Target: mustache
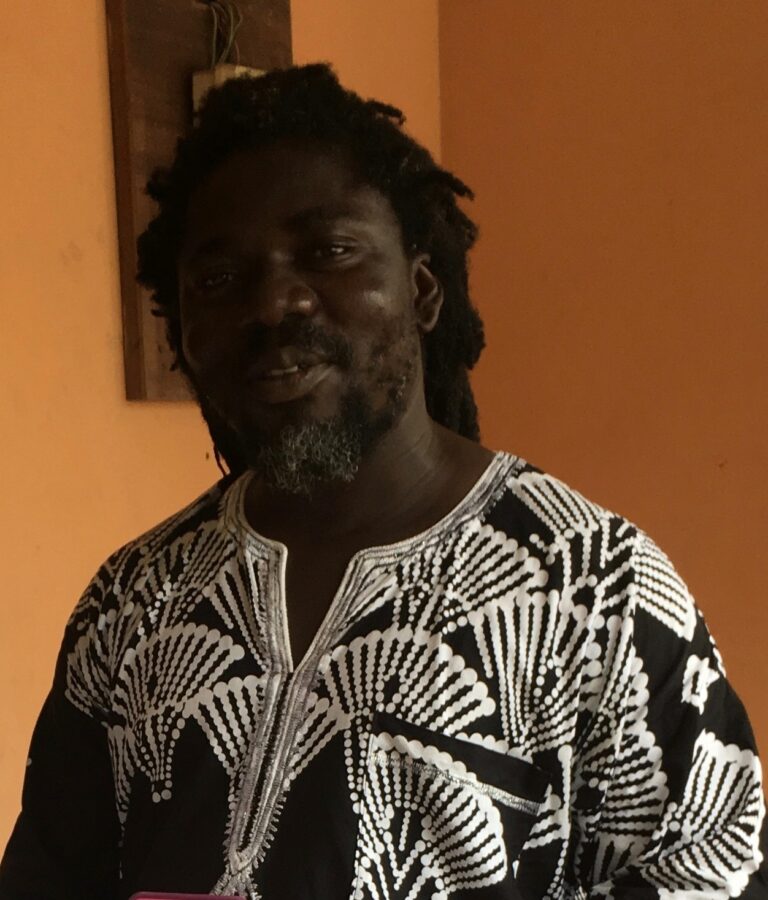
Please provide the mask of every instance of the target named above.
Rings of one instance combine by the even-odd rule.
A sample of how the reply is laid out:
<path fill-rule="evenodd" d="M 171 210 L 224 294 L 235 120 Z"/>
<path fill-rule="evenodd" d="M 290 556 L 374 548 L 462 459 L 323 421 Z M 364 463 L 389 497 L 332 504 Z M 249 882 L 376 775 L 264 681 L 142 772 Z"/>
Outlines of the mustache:
<path fill-rule="evenodd" d="M 302 317 L 293 318 L 288 315 L 285 320 L 275 328 L 255 325 L 248 337 L 247 348 L 247 355 L 257 357 L 272 349 L 287 347 L 294 347 L 322 358 L 326 361 L 348 369 L 354 356 L 350 342 L 338 335 L 331 334 L 315 323 Z"/>

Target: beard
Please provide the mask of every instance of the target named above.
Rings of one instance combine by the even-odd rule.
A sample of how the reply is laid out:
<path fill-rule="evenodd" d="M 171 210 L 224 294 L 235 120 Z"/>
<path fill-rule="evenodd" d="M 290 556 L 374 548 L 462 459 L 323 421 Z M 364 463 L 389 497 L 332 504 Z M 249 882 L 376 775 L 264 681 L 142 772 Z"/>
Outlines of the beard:
<path fill-rule="evenodd" d="M 361 461 L 378 439 L 391 428 L 400 411 L 399 405 L 392 405 L 382 412 L 374 414 L 361 391 L 353 390 L 345 397 L 338 415 L 323 421 L 311 421 L 285 425 L 274 435 L 249 435 L 245 455 L 249 466 L 266 486 L 288 494 L 311 496 L 319 487 L 334 482 L 351 482 L 357 474 Z"/>
<path fill-rule="evenodd" d="M 338 413 L 330 418 L 286 423 L 275 430 L 262 428 L 252 420 L 237 427 L 215 409 L 208 397 L 190 380 L 215 445 L 219 449 L 231 470 L 251 469 L 265 486 L 283 493 L 311 497 L 318 488 L 334 483 L 349 483 L 355 478 L 363 459 L 381 437 L 389 431 L 404 412 L 420 354 L 420 340 L 414 336 L 409 339 L 402 333 L 391 336 L 400 350 L 394 353 L 392 340 L 382 343 L 373 354 L 373 360 L 389 359 L 382 368 L 373 363 L 364 373 L 361 381 L 351 386 L 341 399 Z M 332 357 L 343 369 L 353 368 L 351 347 L 338 340 L 334 347 L 326 337 L 326 343 L 318 342 L 316 330 L 308 323 L 294 338 L 293 343 L 312 349 L 316 347 L 335 351 Z M 385 397 L 384 405 L 376 409 L 371 397 L 372 393 Z"/>

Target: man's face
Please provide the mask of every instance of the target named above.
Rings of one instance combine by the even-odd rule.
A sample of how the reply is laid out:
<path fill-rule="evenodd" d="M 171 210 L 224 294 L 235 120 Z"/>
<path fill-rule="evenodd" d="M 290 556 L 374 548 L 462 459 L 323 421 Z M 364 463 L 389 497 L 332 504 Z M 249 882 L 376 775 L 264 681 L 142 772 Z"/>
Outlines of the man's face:
<path fill-rule="evenodd" d="M 359 183 L 343 157 L 326 147 L 278 141 L 266 148 L 233 154 L 207 178 L 190 199 L 182 248 L 178 263 L 183 349 L 198 394 L 237 435 L 247 461 L 278 488 L 307 493 L 319 482 L 352 479 L 363 454 L 383 432 L 392 427 L 423 386 L 417 307 L 432 278 L 422 258 L 410 259 L 404 252 L 399 224 L 388 200 L 374 188 Z"/>

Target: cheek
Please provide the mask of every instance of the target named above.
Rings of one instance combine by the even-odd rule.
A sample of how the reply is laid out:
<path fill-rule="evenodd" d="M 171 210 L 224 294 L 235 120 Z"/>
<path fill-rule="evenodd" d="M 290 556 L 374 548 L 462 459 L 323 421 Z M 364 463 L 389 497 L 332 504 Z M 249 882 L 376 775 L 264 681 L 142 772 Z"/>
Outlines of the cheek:
<path fill-rule="evenodd" d="M 380 363 L 395 359 L 401 359 L 412 355 L 418 351 L 419 341 L 417 324 L 411 310 L 407 308 L 393 312 L 389 309 L 384 315 L 379 315 L 370 330 L 370 354 L 372 361 Z"/>
<path fill-rule="evenodd" d="M 182 350 L 189 365 L 195 372 L 206 373 L 220 368 L 231 356 L 230 350 L 232 342 L 226 324 L 222 317 L 185 315 L 182 307 L 181 320 Z"/>
<path fill-rule="evenodd" d="M 387 392 L 393 384 L 397 384 L 399 389 L 412 382 L 420 368 L 421 362 L 421 346 L 419 334 L 414 324 L 402 318 L 388 322 L 385 327 L 379 327 L 374 338 L 369 345 L 365 358 L 361 360 L 361 371 L 365 372 L 367 382 Z"/>
<path fill-rule="evenodd" d="M 360 283 L 355 291 L 349 290 L 350 298 L 354 301 L 344 306 L 341 312 L 351 326 L 353 322 L 356 331 L 368 338 L 369 346 L 384 347 L 393 341 L 401 341 L 412 330 L 417 328 L 414 307 L 410 297 L 408 282 L 403 278 L 386 278 L 384 273 L 380 278 L 371 277 L 366 284 Z"/>
<path fill-rule="evenodd" d="M 207 343 L 204 339 L 204 330 L 198 326 L 187 324 L 182 319 L 182 349 L 188 364 L 193 371 L 198 372 L 206 368 L 206 362 L 208 354 L 207 347 Z"/>

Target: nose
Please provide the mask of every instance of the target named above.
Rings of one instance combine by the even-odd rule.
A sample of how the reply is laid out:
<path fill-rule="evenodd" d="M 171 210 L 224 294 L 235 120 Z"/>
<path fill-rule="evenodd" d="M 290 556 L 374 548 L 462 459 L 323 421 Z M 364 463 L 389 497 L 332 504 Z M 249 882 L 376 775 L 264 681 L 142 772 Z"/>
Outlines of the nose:
<path fill-rule="evenodd" d="M 259 274 L 254 274 L 249 293 L 249 305 L 251 317 L 260 324 L 269 327 L 278 327 L 285 317 L 292 314 L 311 316 L 317 307 L 318 298 L 311 286 L 294 270 L 290 266 L 275 264 L 264 265 Z"/>

